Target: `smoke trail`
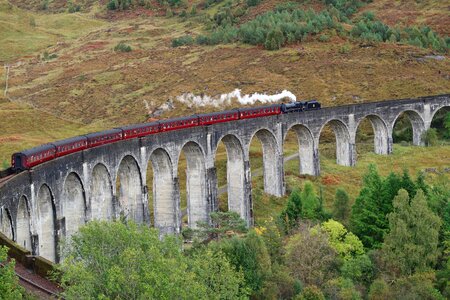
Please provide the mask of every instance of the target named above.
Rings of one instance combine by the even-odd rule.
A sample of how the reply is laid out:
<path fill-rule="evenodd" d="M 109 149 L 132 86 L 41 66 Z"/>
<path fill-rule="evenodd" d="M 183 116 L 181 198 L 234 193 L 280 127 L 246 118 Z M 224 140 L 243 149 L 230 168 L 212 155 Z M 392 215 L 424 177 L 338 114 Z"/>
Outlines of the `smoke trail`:
<path fill-rule="evenodd" d="M 190 107 L 195 106 L 200 107 L 211 106 L 218 107 L 231 104 L 233 99 L 235 99 L 241 104 L 246 105 L 253 104 L 257 102 L 265 103 L 269 103 L 276 102 L 284 98 L 288 98 L 292 101 L 296 101 L 296 96 L 292 93 L 290 91 L 284 90 L 280 93 L 273 95 L 262 94 L 256 93 L 249 95 L 241 95 L 241 89 L 236 89 L 231 92 L 226 94 L 222 94 L 216 97 L 211 97 L 207 95 L 195 95 L 191 93 L 186 93 L 176 97 L 176 100 Z"/>

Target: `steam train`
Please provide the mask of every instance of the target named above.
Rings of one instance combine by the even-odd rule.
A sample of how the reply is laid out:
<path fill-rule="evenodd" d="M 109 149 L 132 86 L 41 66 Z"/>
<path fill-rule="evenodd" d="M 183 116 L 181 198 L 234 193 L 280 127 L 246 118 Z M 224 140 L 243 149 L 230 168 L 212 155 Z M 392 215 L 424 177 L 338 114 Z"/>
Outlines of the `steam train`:
<path fill-rule="evenodd" d="M 206 126 L 218 123 L 246 119 L 311 110 L 316 110 L 321 108 L 320 103 L 315 100 L 307 101 L 248 108 L 242 108 L 231 110 L 218 112 L 164 120 L 148 123 L 137 124 L 71 138 L 43 145 L 30 149 L 12 154 L 11 164 L 13 172 L 19 172 L 56 158 L 87 149 L 124 140 L 142 137 L 153 134 L 199 126 Z"/>

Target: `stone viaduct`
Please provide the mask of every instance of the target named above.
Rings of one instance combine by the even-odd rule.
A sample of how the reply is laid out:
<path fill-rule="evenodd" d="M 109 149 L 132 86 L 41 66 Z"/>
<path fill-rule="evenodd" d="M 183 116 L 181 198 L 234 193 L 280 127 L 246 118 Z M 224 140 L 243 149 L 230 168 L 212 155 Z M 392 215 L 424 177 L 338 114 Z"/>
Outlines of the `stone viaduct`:
<path fill-rule="evenodd" d="M 413 128 L 413 145 L 421 145 L 421 134 L 430 127 L 433 116 L 439 109 L 450 106 L 450 94 L 412 99 L 396 100 L 323 108 L 319 110 L 242 120 L 151 135 L 143 138 L 126 140 L 72 154 L 43 164 L 14 176 L 0 186 L 0 204 L 1 230 L 4 234 L 31 251 L 52 261 L 59 261 L 59 241 L 75 232 L 83 224 L 93 219 L 112 220 L 122 215 L 141 223 L 152 225 L 164 233 L 178 233 L 181 229 L 180 187 L 177 175 L 180 154 L 184 152 L 187 163 L 187 204 L 188 226 L 196 227 L 196 221 L 209 221 L 209 213 L 218 209 L 218 191 L 215 161 L 218 144 L 223 141 L 227 154 L 227 173 L 228 209 L 236 212 L 251 225 L 253 221 L 249 151 L 250 143 L 255 136 L 260 140 L 263 148 L 264 192 L 277 196 L 284 195 L 283 142 L 289 130 L 296 132 L 299 144 L 300 170 L 301 174 L 320 175 L 319 146 L 320 133 L 326 124 L 330 124 L 335 134 L 337 163 L 346 166 L 353 166 L 356 162 L 356 151 L 355 138 L 358 125 L 366 117 L 373 125 L 375 153 L 383 155 L 392 153 L 392 131 L 397 118 L 404 112 L 409 118 Z M 149 188 L 145 185 L 149 163 L 153 170 L 153 206 L 149 202 Z"/>

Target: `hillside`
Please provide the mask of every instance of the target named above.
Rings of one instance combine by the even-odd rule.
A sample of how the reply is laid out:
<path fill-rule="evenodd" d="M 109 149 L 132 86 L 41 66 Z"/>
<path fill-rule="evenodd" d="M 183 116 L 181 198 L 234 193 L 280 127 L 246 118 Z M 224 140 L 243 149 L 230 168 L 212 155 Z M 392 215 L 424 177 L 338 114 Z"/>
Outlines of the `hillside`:
<path fill-rule="evenodd" d="M 165 2 L 150 1 L 142 7 L 136 3 L 126 10 L 110 10 L 106 8 L 107 1 L 71 1 L 75 5 L 80 5 L 80 12 L 68 13 L 69 5 L 64 1 L 49 1 L 46 10 L 39 6 L 43 1 L 10 1 L 0 0 L 0 63 L 10 66 L 7 97 L 0 100 L 1 114 L 7 116 L 0 119 L 1 134 L 0 161 L 7 159 L 12 151 L 60 138 L 128 123 L 144 121 L 150 117 L 160 118 L 216 110 L 215 106 L 197 107 L 183 104 L 175 99 L 185 93 L 214 96 L 240 89 L 242 94 L 261 93 L 274 94 L 286 89 L 296 95 L 298 99 L 316 98 L 326 106 L 330 106 L 386 99 L 448 93 L 450 67 L 447 54 L 428 48 L 422 48 L 401 43 L 369 43 L 327 30 L 321 35 L 327 35 L 329 40 L 320 39 L 321 34 L 311 35 L 304 41 L 285 44 L 279 51 L 267 51 L 260 45 L 254 46 L 238 42 L 214 45 L 190 45 L 172 48 L 172 39 L 187 35 L 196 36 L 213 32 L 212 25 L 220 13 L 228 9 L 244 11 L 233 26 L 239 26 L 272 9 L 284 1 L 268 0 L 250 7 L 243 1 L 228 2 L 198 1 L 178 2 L 173 6 Z M 357 18 L 369 10 L 389 24 L 393 22 L 393 15 L 399 16 L 399 26 L 428 25 L 443 37 L 448 34 L 447 7 L 442 1 L 404 1 L 394 5 L 389 1 L 379 0 L 362 6 L 351 18 Z M 300 9 L 320 11 L 327 6 L 321 0 L 296 3 Z M 132 48 L 130 52 L 113 51 L 121 41 Z M 0 87 L 5 88 L 6 67 L 0 75 Z M 38 131 L 33 120 L 45 120 Z M 353 26 L 343 22 L 345 28 Z M 193 5 L 197 11 L 192 14 Z"/>

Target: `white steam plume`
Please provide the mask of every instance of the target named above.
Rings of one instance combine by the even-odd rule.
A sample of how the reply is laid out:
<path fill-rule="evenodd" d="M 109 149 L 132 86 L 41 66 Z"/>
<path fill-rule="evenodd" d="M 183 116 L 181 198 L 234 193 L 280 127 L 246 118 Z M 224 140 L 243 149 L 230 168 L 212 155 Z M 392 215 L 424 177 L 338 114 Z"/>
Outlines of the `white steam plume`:
<path fill-rule="evenodd" d="M 265 103 L 269 103 L 276 102 L 284 98 L 288 98 L 292 100 L 292 101 L 296 101 L 296 97 L 291 91 L 284 90 L 280 93 L 273 95 L 262 94 L 256 93 L 249 95 L 241 95 L 241 89 L 237 89 L 227 94 L 222 94 L 216 97 L 212 97 L 205 95 L 195 95 L 191 93 L 186 93 L 176 97 L 176 100 L 190 107 L 194 106 L 199 107 L 212 106 L 217 107 L 225 105 L 231 105 L 232 99 L 236 99 L 239 103 L 244 105 L 253 104 L 257 102 Z"/>

